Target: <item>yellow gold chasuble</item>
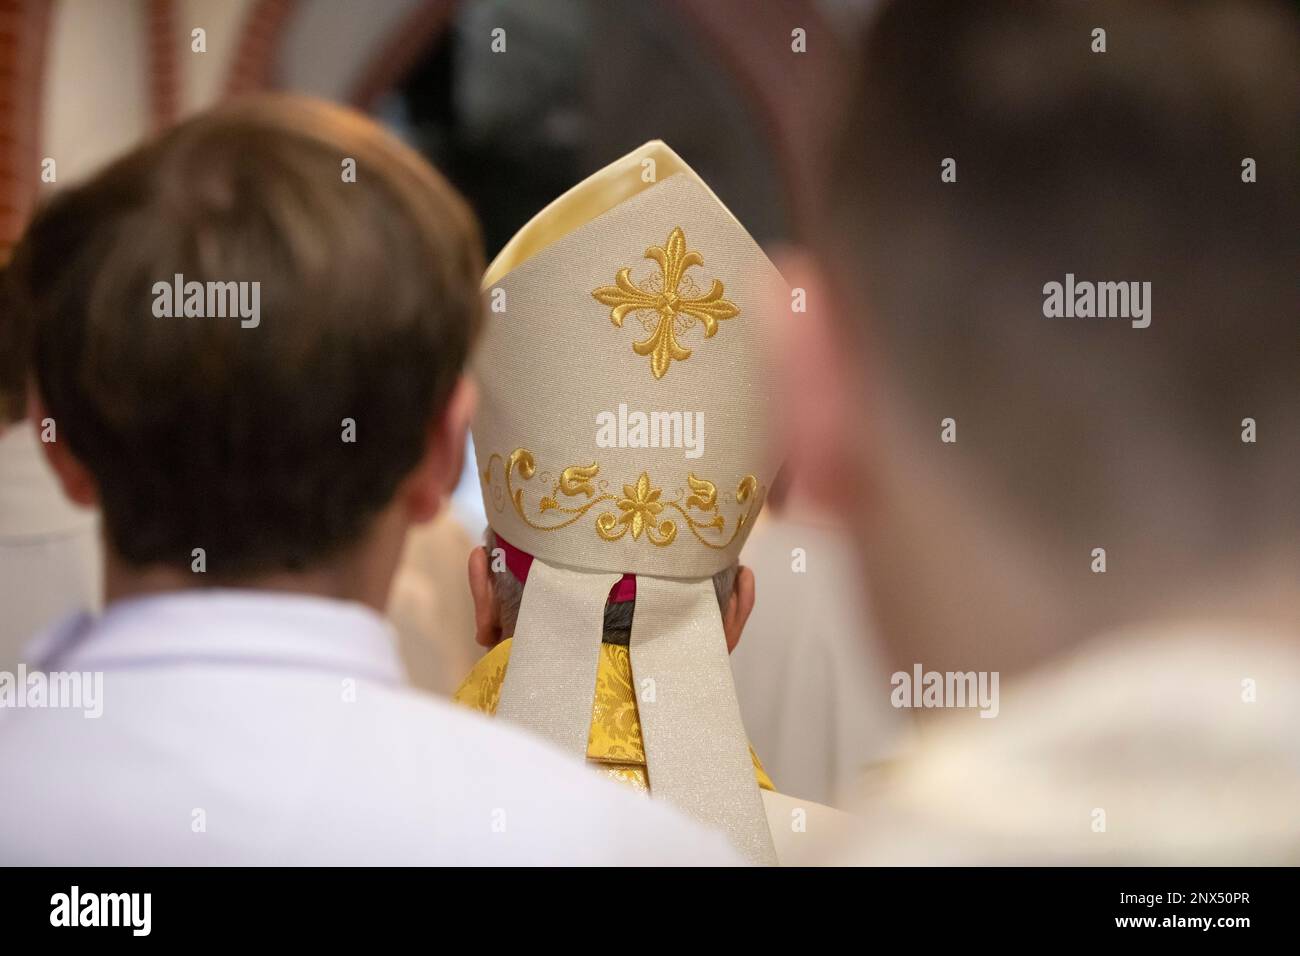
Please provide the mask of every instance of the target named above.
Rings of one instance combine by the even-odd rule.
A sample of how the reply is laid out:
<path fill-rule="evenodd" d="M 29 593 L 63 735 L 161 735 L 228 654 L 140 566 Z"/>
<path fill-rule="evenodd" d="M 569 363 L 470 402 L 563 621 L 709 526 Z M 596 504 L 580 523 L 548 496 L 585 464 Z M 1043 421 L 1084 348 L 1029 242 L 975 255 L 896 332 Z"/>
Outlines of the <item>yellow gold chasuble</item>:
<path fill-rule="evenodd" d="M 644 791 L 650 790 L 633 682 L 628 647 L 601 643 L 586 759 L 610 777 Z M 487 714 L 495 714 L 510 655 L 511 639 L 506 639 L 482 657 L 454 695 L 455 702 Z M 751 747 L 749 751 L 759 787 L 766 790 L 776 790 Z"/>

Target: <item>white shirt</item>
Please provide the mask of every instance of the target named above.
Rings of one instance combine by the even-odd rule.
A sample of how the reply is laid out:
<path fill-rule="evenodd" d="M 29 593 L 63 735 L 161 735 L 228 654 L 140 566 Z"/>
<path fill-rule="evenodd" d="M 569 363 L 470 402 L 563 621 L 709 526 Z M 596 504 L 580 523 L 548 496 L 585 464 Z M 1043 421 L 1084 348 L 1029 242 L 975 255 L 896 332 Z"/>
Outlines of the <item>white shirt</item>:
<path fill-rule="evenodd" d="M 47 628 L 74 610 L 96 610 L 101 583 L 101 563 L 98 546 L 96 512 L 71 505 L 63 496 L 56 479 L 45 461 L 32 422 L 22 421 L 0 432 L 0 670 L 13 670 L 30 635 Z"/>
<path fill-rule="evenodd" d="M 358 604 L 273 593 L 212 590 L 117 601 L 98 619 L 78 615 L 49 632 L 28 660 L 48 671 L 103 672 L 102 716 L 88 719 L 80 708 L 0 708 L 0 860 L 10 864 L 107 865 L 240 864 L 682 864 L 727 865 L 739 862 L 721 834 L 703 829 L 668 808 L 593 775 L 583 766 L 520 731 L 403 686 L 392 630 L 378 614 Z"/>

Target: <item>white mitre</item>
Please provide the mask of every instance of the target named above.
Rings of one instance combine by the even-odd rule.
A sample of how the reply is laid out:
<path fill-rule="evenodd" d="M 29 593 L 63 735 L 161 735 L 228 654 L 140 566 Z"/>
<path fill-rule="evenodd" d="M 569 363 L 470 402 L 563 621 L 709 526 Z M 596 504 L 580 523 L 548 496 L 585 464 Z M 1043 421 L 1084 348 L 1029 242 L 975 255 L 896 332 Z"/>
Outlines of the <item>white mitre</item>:
<path fill-rule="evenodd" d="M 662 142 L 651 142 L 598 172 L 544 209 L 507 244 L 484 276 L 489 318 L 474 364 L 481 399 L 473 430 L 489 523 L 504 540 L 533 555 L 497 714 L 523 724 L 579 758 L 585 757 L 607 595 L 624 573 L 637 575 L 634 618 L 629 649 L 651 790 L 701 820 L 726 829 L 738 849 L 754 862 L 776 862 L 735 696 L 718 603 L 710 576 L 735 562 L 761 506 L 775 469 L 768 435 L 778 407 L 763 307 L 785 283 L 753 239 L 697 175 Z M 610 447 L 608 417 L 621 415 L 646 417 L 620 436 L 629 447 Z M 678 430 L 702 412 L 704 447 L 686 450 Z"/>

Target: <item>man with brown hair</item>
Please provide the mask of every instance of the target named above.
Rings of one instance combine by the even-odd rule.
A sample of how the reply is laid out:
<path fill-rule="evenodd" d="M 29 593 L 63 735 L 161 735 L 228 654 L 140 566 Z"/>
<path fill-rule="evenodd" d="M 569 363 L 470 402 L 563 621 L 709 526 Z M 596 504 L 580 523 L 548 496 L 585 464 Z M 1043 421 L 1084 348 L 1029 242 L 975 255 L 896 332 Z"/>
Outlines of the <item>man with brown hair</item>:
<path fill-rule="evenodd" d="M 311 101 L 258 97 L 188 121 L 56 198 L 37 215 L 16 253 L 10 277 L 20 319 L 31 323 L 38 417 L 54 419 L 58 437 L 44 446 L 69 498 L 102 508 L 106 557 L 106 611 L 99 619 L 78 615 L 47 634 L 30 664 L 41 671 L 0 684 L 0 857 L 10 862 L 732 863 L 722 840 L 598 781 L 515 730 L 495 725 L 404 688 L 392 632 L 380 616 L 409 526 L 435 516 L 458 475 L 473 394 L 460 373 L 479 326 L 481 257 L 476 223 L 466 205 L 416 154 L 357 114 Z"/>
<path fill-rule="evenodd" d="M 1283 3 L 980 3 L 910 0 L 884 6 L 868 35 L 832 178 L 822 273 L 804 264 L 785 273 L 817 306 L 790 341 L 797 368 L 801 466 L 859 543 L 883 639 L 894 653 L 895 682 L 876 691 L 917 716 L 920 745 L 867 800 L 868 834 L 853 859 L 865 862 L 1294 862 L 1300 858 L 1300 748 L 1300 376 L 1297 372 L 1296 224 L 1300 219 L 1300 22 Z M 1001 699 L 981 708 L 948 688 L 970 688 L 969 677 L 1003 678 Z"/>

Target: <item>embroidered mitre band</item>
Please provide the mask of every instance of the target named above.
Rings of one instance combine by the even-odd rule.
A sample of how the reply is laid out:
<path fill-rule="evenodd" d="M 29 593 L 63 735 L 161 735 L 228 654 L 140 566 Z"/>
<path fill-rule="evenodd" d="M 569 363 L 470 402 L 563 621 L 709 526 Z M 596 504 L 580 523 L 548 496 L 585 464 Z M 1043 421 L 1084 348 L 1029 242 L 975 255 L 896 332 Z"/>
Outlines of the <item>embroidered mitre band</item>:
<path fill-rule="evenodd" d="M 775 862 L 735 695 L 712 575 L 734 563 L 757 515 L 774 471 L 768 432 L 777 411 L 763 306 L 784 283 L 749 234 L 696 174 L 665 144 L 653 141 L 598 172 L 543 210 L 508 243 L 484 276 L 488 323 L 473 365 L 481 397 L 473 432 L 488 521 L 502 537 L 532 556 L 498 711 L 576 755 L 585 756 L 606 597 L 625 572 L 637 575 L 630 654 L 651 793 L 728 832 L 736 846 L 754 862 Z"/>

